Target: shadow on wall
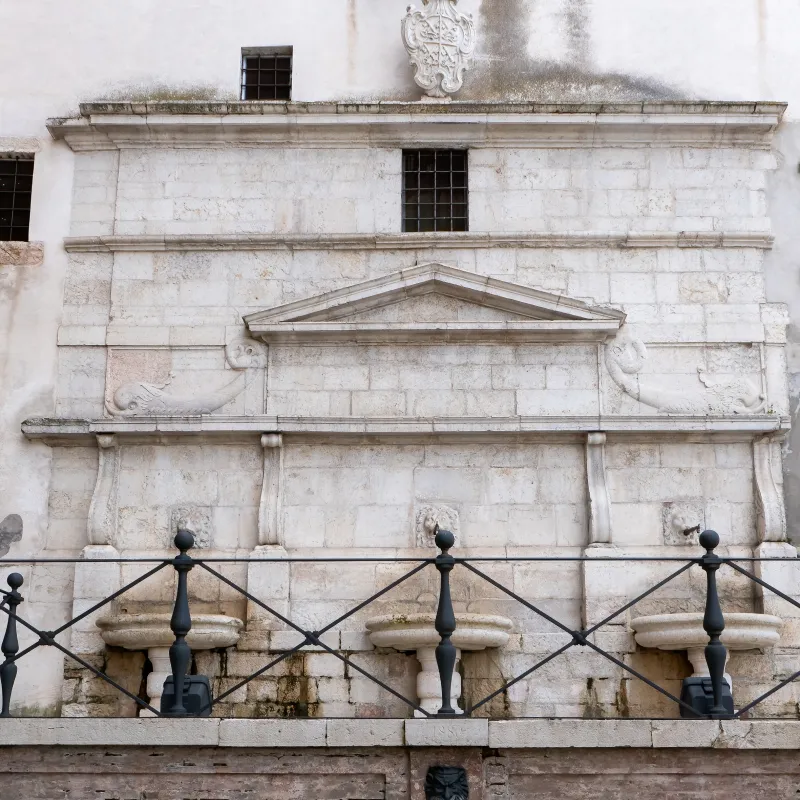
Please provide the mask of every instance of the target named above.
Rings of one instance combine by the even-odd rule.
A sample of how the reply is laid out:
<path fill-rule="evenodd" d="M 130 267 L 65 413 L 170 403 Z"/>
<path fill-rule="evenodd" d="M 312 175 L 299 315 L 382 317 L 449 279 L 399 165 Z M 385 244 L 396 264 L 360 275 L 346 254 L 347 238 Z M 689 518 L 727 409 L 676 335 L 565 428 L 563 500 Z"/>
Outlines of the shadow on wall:
<path fill-rule="evenodd" d="M 482 0 L 477 17 L 478 41 L 475 59 L 466 77 L 463 89 L 454 98 L 458 100 L 485 101 L 580 102 L 691 99 L 684 91 L 656 80 L 612 72 L 599 72 L 592 67 L 589 12 L 590 0 L 562 0 L 559 27 L 563 30 L 566 48 L 563 62 L 535 58 L 528 51 L 537 8 L 545 0 Z M 389 91 L 383 99 L 418 100 L 422 91 L 413 82 L 412 71 L 403 57 L 404 66 L 399 73 L 407 75 L 408 89 Z"/>

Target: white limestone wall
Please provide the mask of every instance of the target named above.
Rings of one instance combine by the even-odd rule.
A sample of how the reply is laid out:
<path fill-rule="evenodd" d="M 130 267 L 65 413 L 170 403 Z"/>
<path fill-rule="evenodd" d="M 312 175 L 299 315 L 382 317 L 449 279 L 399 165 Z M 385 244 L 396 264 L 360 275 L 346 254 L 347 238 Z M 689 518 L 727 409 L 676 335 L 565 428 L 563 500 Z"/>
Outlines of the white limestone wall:
<path fill-rule="evenodd" d="M 285 454 L 284 537 L 288 546 L 339 548 L 414 548 L 419 545 L 415 523 L 421 506 L 443 504 L 459 512 L 459 548 L 520 546 L 531 547 L 580 547 L 586 540 L 586 494 L 582 447 L 578 445 L 481 445 L 465 443 L 461 445 L 302 446 L 288 447 Z"/>
<path fill-rule="evenodd" d="M 1 364 L 0 515 L 22 513 L 26 533 L 10 554 L 76 553 L 81 544 L 80 504 L 60 517 L 49 514 L 50 494 L 69 473 L 51 476 L 50 463 L 58 451 L 22 439 L 18 426 L 25 417 L 54 414 L 100 415 L 108 365 L 96 345 L 82 345 L 56 353 L 57 325 L 106 326 L 113 268 L 124 274 L 126 255 L 70 254 L 76 269 L 68 274 L 61 239 L 72 231 L 113 232 L 115 187 L 109 184 L 117 154 L 94 155 L 96 168 L 73 180 L 73 154 L 44 131 L 45 118 L 74 113 L 78 101 L 113 95 L 200 97 L 237 94 L 239 50 L 244 45 L 295 44 L 295 99 L 410 96 L 410 78 L 396 27 L 406 2 L 392 10 L 368 0 L 242 1 L 236 8 L 187 0 L 168 4 L 149 2 L 128 8 L 93 0 L 81 4 L 83 24 L 75 26 L 73 8 L 53 0 L 5 4 L 0 10 L 0 28 L 14 32 L 0 52 L 0 148 L 37 152 L 31 238 L 44 244 L 44 263 L 32 266 L 0 259 Z M 795 68 L 797 8 L 783 0 L 735 0 L 721 14 L 718 2 L 582 2 L 496 3 L 462 0 L 461 7 L 476 14 L 483 39 L 473 97 L 515 93 L 552 100 L 618 97 L 684 97 L 789 100 L 790 110 L 777 141 L 781 167 L 769 181 L 768 205 L 778 242 L 766 261 L 769 301 L 796 301 L 796 173 L 800 136 L 793 121 L 800 79 Z M 673 341 L 692 325 L 691 338 L 727 322 L 726 306 L 740 302 L 747 316 L 762 299 L 758 278 L 762 254 L 748 250 L 637 253 L 629 258 L 669 261 L 668 275 L 629 267 L 617 278 L 617 254 L 528 251 L 514 267 L 516 280 L 603 302 L 622 302 L 633 318 L 639 305 L 649 342 Z M 583 209 L 602 207 L 593 225 L 627 209 L 642 224 L 656 211 L 672 219 L 688 216 L 714 228 L 717 214 L 696 213 L 690 205 L 711 199 L 700 195 L 669 198 L 660 209 L 659 187 L 639 184 L 639 173 L 613 176 L 614 186 L 598 186 L 600 200 L 589 198 L 580 186 L 547 185 L 537 200 L 532 186 L 526 198 L 548 215 L 547 225 L 580 225 Z M 222 306 L 227 321 L 230 307 L 257 309 L 295 296 L 262 279 L 265 256 L 250 254 L 252 274 L 240 279 L 238 293 Z M 70 575 L 42 571 L 42 581 L 27 580 L 29 608 L 43 621 L 65 617 Z M 51 650 L 42 658 L 42 676 L 20 676 L 21 692 L 40 710 L 55 708 L 61 659 Z M 333 229 L 344 220 L 379 228 L 386 210 L 376 209 L 358 223 L 357 198 L 340 218 L 321 212 L 313 220 L 292 216 L 293 224 Z M 748 209 L 742 186 L 728 183 L 733 205 L 722 209 L 733 227 L 736 219 L 763 217 L 760 198 Z M 182 258 L 162 253 L 154 263 L 191 265 L 192 276 L 232 258 L 231 254 L 203 254 Z M 222 197 L 217 224 L 232 230 L 244 208 Z M 89 488 L 95 455 L 88 453 L 74 480 Z M 295 284 L 301 294 L 330 286 L 321 279 Z M 144 313 L 143 304 L 117 302 L 115 313 Z M 636 284 L 637 298 L 656 296 L 662 312 L 651 302 L 633 302 L 628 291 Z M 602 266 L 585 274 L 570 265 L 594 260 Z M 148 325 L 165 320 L 156 301 Z M 63 519 L 75 520 L 70 534 L 58 532 Z M 508 76 L 529 75 L 523 90 Z M 444 259 L 468 264 L 472 253 Z M 141 224 L 131 203 L 129 224 Z M 685 185 L 681 189 L 704 191 L 706 186 Z M 762 193 L 744 177 L 748 192 Z M 699 293 L 704 303 L 684 302 Z M 136 270 L 139 256 L 126 256 Z M 520 215 L 518 203 L 508 213 Z M 211 304 L 201 314 L 214 315 Z"/>
<path fill-rule="evenodd" d="M 399 149 L 251 148 L 223 149 L 154 149 L 80 154 L 77 158 L 72 235 L 107 235 L 251 233 L 399 233 L 400 227 L 401 153 Z M 546 231 L 767 231 L 766 171 L 777 166 L 772 153 L 744 148 L 611 147 L 589 149 L 523 148 L 506 150 L 474 148 L 469 152 L 470 230 L 495 232 Z"/>

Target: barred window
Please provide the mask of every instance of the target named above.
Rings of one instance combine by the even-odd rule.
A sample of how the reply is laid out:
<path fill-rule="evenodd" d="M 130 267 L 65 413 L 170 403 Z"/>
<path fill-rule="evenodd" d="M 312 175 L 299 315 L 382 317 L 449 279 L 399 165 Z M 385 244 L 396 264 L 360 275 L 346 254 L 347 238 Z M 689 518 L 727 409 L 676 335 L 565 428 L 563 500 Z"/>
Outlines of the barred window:
<path fill-rule="evenodd" d="M 443 150 L 423 149 L 419 150 L 407 150 L 403 152 L 403 232 L 468 231 L 468 219 L 467 150 Z"/>
<path fill-rule="evenodd" d="M 0 241 L 28 241 L 32 183 L 34 160 L 32 156 L 20 156 L 6 157 L 0 156 Z"/>
<path fill-rule="evenodd" d="M 242 50 L 241 100 L 282 100 L 286 101 L 291 100 L 293 47 L 247 48 Z"/>

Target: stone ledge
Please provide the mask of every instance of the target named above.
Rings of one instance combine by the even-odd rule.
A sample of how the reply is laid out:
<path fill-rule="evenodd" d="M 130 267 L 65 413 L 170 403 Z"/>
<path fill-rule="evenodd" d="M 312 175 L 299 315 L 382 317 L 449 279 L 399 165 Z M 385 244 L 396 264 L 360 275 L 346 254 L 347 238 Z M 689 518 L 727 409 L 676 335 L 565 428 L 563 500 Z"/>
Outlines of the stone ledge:
<path fill-rule="evenodd" d="M 6 241 L 0 243 L 0 268 L 7 267 L 34 267 L 39 266 L 43 263 L 44 257 L 44 244 L 40 242 L 12 242 Z"/>
<path fill-rule="evenodd" d="M 253 251 L 272 250 L 373 250 L 445 249 L 532 248 L 749 248 L 768 249 L 773 247 L 774 235 L 760 231 L 722 232 L 700 231 L 633 231 L 603 232 L 565 231 L 540 233 L 484 233 L 480 232 L 381 234 L 218 234 L 69 237 L 64 240 L 65 249 L 69 252 Z"/>
<path fill-rule="evenodd" d="M 437 437 L 443 439 L 476 442 L 540 439 L 544 435 L 565 441 L 581 441 L 586 433 L 600 431 L 626 436 L 674 437 L 680 435 L 692 437 L 692 442 L 706 436 L 713 440 L 746 441 L 766 433 L 782 434 L 790 428 L 790 418 L 775 415 L 691 416 L 592 416 L 425 418 L 335 418 L 331 417 L 211 416 L 196 417 L 99 419 L 32 418 L 22 422 L 22 432 L 29 440 L 41 440 L 52 445 L 95 444 L 97 434 L 116 434 L 137 442 L 162 441 L 167 437 L 193 436 L 210 440 L 248 441 L 264 433 L 280 433 L 299 438 L 323 440 L 356 440 L 379 437 L 387 441 Z"/>
<path fill-rule="evenodd" d="M 800 747 L 800 721 L 786 720 L 741 721 L 524 719 L 491 721 L 484 719 L 427 720 L 419 719 L 176 719 L 89 719 L 15 718 L 0 720 L 0 746 L 198 746 L 282 748 L 419 747 L 487 747 L 503 750 L 570 748 L 587 749 L 615 749 L 620 748 L 663 749 L 794 750 Z"/>
<path fill-rule="evenodd" d="M 54 139 L 63 139 L 76 152 L 160 146 L 232 147 L 237 145 L 305 147 L 396 147 L 423 142 L 428 146 L 550 147 L 665 146 L 768 148 L 787 105 L 780 103 L 649 102 L 626 104 L 575 104 L 477 103 L 456 101 L 448 104 L 425 103 L 265 103 L 239 102 L 83 103 L 79 119 L 51 119 L 47 126 Z"/>
<path fill-rule="evenodd" d="M 787 103 L 764 101 L 765 102 L 666 100 L 662 101 L 573 103 L 451 101 L 438 103 L 429 101 L 328 102 L 220 101 L 163 101 L 139 102 L 122 100 L 80 103 L 79 109 L 82 117 L 102 115 L 136 115 L 235 114 L 244 115 L 335 114 L 354 115 L 377 114 L 483 114 L 492 113 L 515 114 L 550 113 L 569 114 L 657 115 L 690 114 L 699 115 L 720 114 L 749 115 L 773 114 L 781 118 L 787 107 Z"/>

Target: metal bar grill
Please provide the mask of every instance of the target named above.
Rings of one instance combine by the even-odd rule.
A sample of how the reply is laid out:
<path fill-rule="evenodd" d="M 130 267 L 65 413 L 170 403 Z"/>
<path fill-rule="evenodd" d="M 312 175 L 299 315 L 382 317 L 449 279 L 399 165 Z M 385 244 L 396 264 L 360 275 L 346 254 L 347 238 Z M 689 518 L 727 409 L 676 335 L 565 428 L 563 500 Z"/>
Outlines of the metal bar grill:
<path fill-rule="evenodd" d="M 208 565 L 211 560 L 194 559 L 186 554 L 194 542 L 192 532 L 180 530 L 175 542 L 182 555 L 164 561 L 54 631 L 41 630 L 23 618 L 17 608 L 24 600 L 17 590 L 24 583 L 21 574 L 9 575 L 10 591 L 1 591 L 0 615 L 8 619 L 2 650 L 5 660 L 1 666 L 3 714 L 7 716 L 18 663 L 38 646 L 53 647 L 142 707 L 159 716 L 191 713 L 176 700 L 171 712 L 158 709 L 55 640 L 56 636 L 170 565 L 185 578 L 179 585 L 171 627 L 177 643 L 186 649 L 185 635 L 191 628 L 187 575 L 196 565 L 300 635 L 296 644 L 284 653 L 265 657 L 266 663 L 215 698 L 209 697 L 199 712 L 206 715 L 222 701 L 306 647 L 313 646 L 339 659 L 347 669 L 364 677 L 424 717 L 451 716 L 460 712 L 448 702 L 455 661 L 447 651 L 450 637 L 457 629 L 459 613 L 455 613 L 449 590 L 449 572 L 456 582 L 461 568 L 489 584 L 572 639 L 492 690 L 487 696 L 467 704 L 463 713 L 469 716 L 524 679 L 529 678 L 571 648 L 586 647 L 675 704 L 685 716 L 697 718 L 739 718 L 800 676 L 800 670 L 796 671 L 737 711 L 722 704 L 724 645 L 718 640 L 725 623 L 715 588 L 715 572 L 724 565 L 796 606 L 799 602 L 734 563 L 737 559 L 716 556 L 713 552 L 719 542 L 718 535 L 708 530 L 700 536 L 700 544 L 707 549 L 706 555 L 689 559 L 618 556 L 612 561 L 682 561 L 682 565 L 590 627 L 577 631 L 470 563 L 490 559 L 454 557 L 448 554 L 454 539 L 448 531 L 437 531 L 436 543 L 442 552 L 434 559 L 426 558 L 414 560 L 398 558 L 370 559 L 288 559 L 297 561 L 344 562 L 382 561 L 388 563 L 415 561 L 413 567 L 320 629 L 308 630 Z M 704 625 L 710 642 L 706 657 L 710 667 L 714 693 L 714 705 L 699 713 L 689 695 L 678 697 L 592 640 L 596 631 L 692 568 L 703 568 L 708 579 Z M 441 710 L 432 713 L 353 660 L 352 655 L 338 652 L 320 639 L 325 634 L 426 569 L 436 568 L 440 573 L 439 609 L 434 626 L 441 640 L 436 653 L 442 688 Z M 190 660 L 185 651 L 180 659 L 174 659 L 172 685 L 181 685 Z M 38 636 L 38 640 L 19 652 L 15 624 Z M 154 559 L 120 559 L 124 563 L 151 563 Z M 567 557 L 553 560 L 572 561 L 576 559 Z"/>
<path fill-rule="evenodd" d="M 422 149 L 403 151 L 403 232 L 448 232 L 468 230 L 468 155 L 466 150 L 443 150 Z"/>
<path fill-rule="evenodd" d="M 30 157 L 0 158 L 0 241 L 28 241 L 34 159 Z"/>
<path fill-rule="evenodd" d="M 244 53 L 242 57 L 241 82 L 241 100 L 278 100 L 287 101 L 291 100 L 292 78 L 292 52 L 271 53 Z"/>

